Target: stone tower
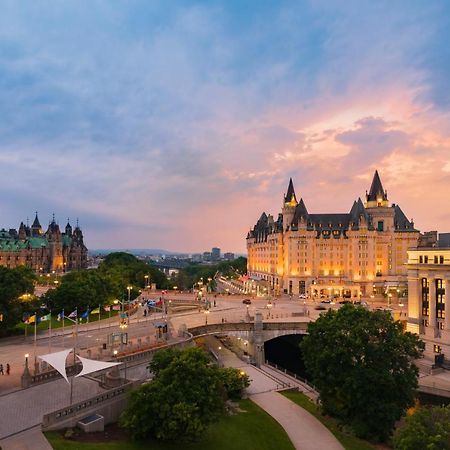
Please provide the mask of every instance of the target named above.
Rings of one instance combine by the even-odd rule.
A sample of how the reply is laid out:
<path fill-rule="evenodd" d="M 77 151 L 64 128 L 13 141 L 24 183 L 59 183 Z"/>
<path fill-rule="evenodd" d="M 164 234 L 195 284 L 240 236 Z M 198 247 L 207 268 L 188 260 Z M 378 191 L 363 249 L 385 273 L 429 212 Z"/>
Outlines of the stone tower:
<path fill-rule="evenodd" d="M 284 200 L 282 210 L 284 229 L 285 231 L 289 230 L 293 219 L 298 202 L 297 201 L 293 184 L 291 177 L 290 179 L 287 192 L 285 196 L 284 195 Z"/>

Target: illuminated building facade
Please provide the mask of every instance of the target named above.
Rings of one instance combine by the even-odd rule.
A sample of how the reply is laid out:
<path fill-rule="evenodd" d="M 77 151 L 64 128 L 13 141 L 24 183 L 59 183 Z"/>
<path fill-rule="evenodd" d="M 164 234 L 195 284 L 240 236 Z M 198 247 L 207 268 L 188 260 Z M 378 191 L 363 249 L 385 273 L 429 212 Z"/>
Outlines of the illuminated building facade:
<path fill-rule="evenodd" d="M 446 244 L 443 248 L 441 239 L 435 247 L 420 247 L 408 251 L 408 318 L 407 329 L 418 334 L 425 343 L 424 357 L 431 362 L 435 362 L 435 355 L 441 358 L 445 355 L 446 359 L 450 359 L 450 311 L 446 306 L 450 297 L 450 247 Z"/>
<path fill-rule="evenodd" d="M 42 230 L 37 214 L 31 228 L 22 222 L 18 231 L 12 228 L 8 231 L 4 229 L 0 230 L 0 266 L 11 268 L 22 266 L 28 267 L 38 274 L 55 272 L 60 273 L 87 267 L 87 250 L 83 240 L 83 234 L 78 224 L 73 231 L 69 221 L 66 226 L 64 232 L 60 231 L 59 225 L 53 219 L 46 232 Z"/>
<path fill-rule="evenodd" d="M 316 297 L 345 297 L 352 298 L 377 294 L 386 294 L 391 291 L 404 292 L 407 286 L 407 249 L 418 245 L 419 232 L 397 204 L 389 204 L 387 193 L 383 188 L 379 175 L 376 171 L 369 191 L 366 195 L 364 204 L 359 197 L 348 213 L 332 213 L 310 214 L 303 200 L 298 201 L 291 178 L 281 211 L 276 219 L 271 215 L 262 214 L 257 222 L 247 235 L 248 273 L 253 278 L 264 280 L 270 290 L 292 294 L 306 294 Z"/>

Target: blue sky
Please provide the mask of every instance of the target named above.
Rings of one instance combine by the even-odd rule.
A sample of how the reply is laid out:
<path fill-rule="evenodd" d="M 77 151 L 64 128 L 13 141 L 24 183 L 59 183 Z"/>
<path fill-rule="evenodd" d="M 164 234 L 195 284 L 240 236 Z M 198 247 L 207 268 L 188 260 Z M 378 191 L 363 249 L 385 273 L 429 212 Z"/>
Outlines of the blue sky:
<path fill-rule="evenodd" d="M 310 212 L 345 212 L 369 186 L 374 169 L 378 168 L 391 201 L 399 203 L 420 229 L 450 231 L 450 212 L 446 207 L 450 183 L 450 91 L 447 84 L 450 77 L 450 4 L 445 1 L 345 1 L 215 1 L 201 2 L 115 1 L 1 1 L 0 34 L 0 142 L 1 224 L 9 229 L 38 210 L 44 225 L 54 211 L 61 224 L 79 217 L 89 247 L 162 247 L 170 250 L 197 251 L 217 245 L 225 250 L 244 251 L 246 233 L 263 210 L 277 215 L 290 175 Z"/>

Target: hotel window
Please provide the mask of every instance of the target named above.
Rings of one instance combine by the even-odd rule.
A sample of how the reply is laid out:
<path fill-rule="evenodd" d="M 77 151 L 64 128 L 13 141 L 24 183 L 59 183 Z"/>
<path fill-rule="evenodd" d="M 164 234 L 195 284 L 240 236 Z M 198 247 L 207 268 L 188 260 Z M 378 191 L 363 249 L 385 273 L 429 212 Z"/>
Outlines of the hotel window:
<path fill-rule="evenodd" d="M 426 254 L 424 257 L 424 263 L 427 264 L 428 262 L 428 257 Z"/>
<path fill-rule="evenodd" d="M 440 264 L 444 264 L 444 257 L 445 256 L 441 255 L 439 257 L 439 262 Z"/>
<path fill-rule="evenodd" d="M 378 221 L 377 226 L 377 231 L 384 231 L 384 221 Z"/>
<path fill-rule="evenodd" d="M 434 353 L 441 353 L 441 349 L 442 350 L 440 345 L 434 344 Z"/>
<path fill-rule="evenodd" d="M 422 302 L 422 315 L 425 316 L 429 316 L 429 284 L 427 278 L 422 278 L 421 282 Z"/>
<path fill-rule="evenodd" d="M 434 255 L 434 264 L 438 264 L 438 256 L 436 255 Z"/>

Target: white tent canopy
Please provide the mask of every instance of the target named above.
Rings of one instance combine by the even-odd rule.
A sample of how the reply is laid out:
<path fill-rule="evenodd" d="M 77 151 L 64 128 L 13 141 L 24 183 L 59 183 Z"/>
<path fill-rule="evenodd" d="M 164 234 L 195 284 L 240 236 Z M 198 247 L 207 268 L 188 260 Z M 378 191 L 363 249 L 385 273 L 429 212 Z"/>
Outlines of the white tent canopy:
<path fill-rule="evenodd" d="M 71 349 L 65 350 L 53 353 L 42 355 L 38 357 L 53 367 L 62 375 L 65 380 L 69 383 L 66 373 L 66 359 L 68 355 L 71 351 Z"/>
<path fill-rule="evenodd" d="M 53 353 L 42 355 L 38 357 L 53 367 L 62 375 L 65 380 L 69 383 L 69 381 L 66 372 L 66 359 L 69 353 L 73 350 L 69 349 Z M 116 362 L 106 362 L 94 360 L 83 358 L 77 355 L 78 359 L 82 362 L 82 371 L 75 377 L 78 377 L 113 367 L 122 363 Z"/>
<path fill-rule="evenodd" d="M 76 377 L 78 377 L 92 373 L 102 370 L 110 368 L 120 364 L 122 364 L 117 362 L 106 362 L 94 360 L 89 359 L 81 357 L 77 355 L 78 359 L 82 362 L 83 367 L 82 370 Z"/>

